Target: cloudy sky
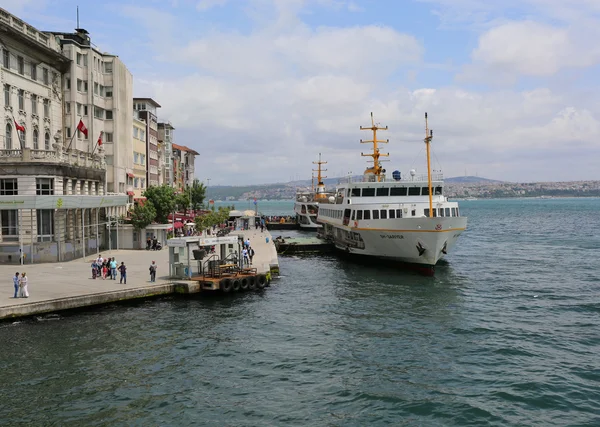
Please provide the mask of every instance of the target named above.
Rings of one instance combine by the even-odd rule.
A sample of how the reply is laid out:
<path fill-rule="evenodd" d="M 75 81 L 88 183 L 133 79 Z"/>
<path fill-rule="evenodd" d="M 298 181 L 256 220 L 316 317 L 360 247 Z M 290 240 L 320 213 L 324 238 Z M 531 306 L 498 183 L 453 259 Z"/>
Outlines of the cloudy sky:
<path fill-rule="evenodd" d="M 312 163 L 321 151 L 331 176 L 361 172 L 367 164 L 359 154 L 368 148 L 358 142 L 370 136 L 358 127 L 369 124 L 372 111 L 377 122 L 390 127 L 383 135 L 391 141 L 383 150 L 391 153 L 386 169 L 425 171 L 423 113 L 428 112 L 433 134 L 433 165 L 447 176 L 474 175 L 510 181 L 546 181 L 600 179 L 600 66 L 600 0 L 127 0 L 116 2 L 49 0 L 3 0 L 3 7 L 41 30 L 70 31 L 75 27 L 76 3 L 80 8 L 80 22 L 101 50 L 119 55 L 134 75 L 134 95 L 153 98 L 161 104 L 160 119 L 171 121 L 176 128 L 176 141 L 202 153 L 196 164 L 199 179 L 211 178 L 211 185 L 279 182 L 310 178 Z"/>

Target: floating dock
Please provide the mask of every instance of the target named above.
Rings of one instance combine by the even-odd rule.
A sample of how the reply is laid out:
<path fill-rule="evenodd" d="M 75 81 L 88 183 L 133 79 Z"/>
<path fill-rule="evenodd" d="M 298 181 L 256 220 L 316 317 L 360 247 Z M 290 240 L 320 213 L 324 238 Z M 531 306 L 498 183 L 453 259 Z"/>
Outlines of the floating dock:
<path fill-rule="evenodd" d="M 299 225 L 296 223 L 291 223 L 287 222 L 283 223 L 273 222 L 271 222 L 266 225 L 268 231 L 269 230 L 295 230 L 300 229 Z"/>
<path fill-rule="evenodd" d="M 307 253 L 325 253 L 334 252 L 335 246 L 332 242 L 316 237 L 284 237 L 280 236 L 274 239 L 275 247 L 279 255 L 287 255 Z"/>

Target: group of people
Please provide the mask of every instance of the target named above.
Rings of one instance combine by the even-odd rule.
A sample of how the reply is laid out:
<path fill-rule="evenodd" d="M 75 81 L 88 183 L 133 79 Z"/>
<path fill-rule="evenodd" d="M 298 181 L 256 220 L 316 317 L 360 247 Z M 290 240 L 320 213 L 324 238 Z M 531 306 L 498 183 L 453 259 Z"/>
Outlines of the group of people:
<path fill-rule="evenodd" d="M 156 236 L 153 236 L 153 238 L 148 237 L 146 244 L 146 250 L 161 250 L 162 248 L 162 244 L 157 240 Z"/>
<path fill-rule="evenodd" d="M 14 298 L 29 298 L 28 287 L 28 280 L 27 276 L 25 272 L 21 273 L 17 272 L 13 278 L 14 288 Z"/>
<path fill-rule="evenodd" d="M 242 253 L 243 264 L 247 266 L 252 265 L 253 258 L 255 254 L 255 253 L 254 249 L 250 246 L 250 241 L 248 237 L 244 242 L 243 246 Z"/>
<path fill-rule="evenodd" d="M 123 261 L 119 266 L 114 257 L 104 259 L 100 253 L 98 258 L 93 261 L 91 265 L 92 271 L 92 279 L 97 279 L 95 278 L 100 277 L 105 280 L 107 277 L 112 280 L 116 280 L 117 276 L 117 270 L 120 274 L 120 283 L 126 284 L 127 277 L 126 272 L 127 269 Z"/>

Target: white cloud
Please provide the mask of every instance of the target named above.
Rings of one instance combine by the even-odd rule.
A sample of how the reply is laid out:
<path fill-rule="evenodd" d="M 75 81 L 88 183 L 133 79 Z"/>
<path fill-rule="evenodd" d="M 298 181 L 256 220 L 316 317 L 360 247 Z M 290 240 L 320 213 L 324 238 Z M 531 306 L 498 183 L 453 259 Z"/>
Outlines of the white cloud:
<path fill-rule="evenodd" d="M 196 4 L 196 9 L 200 11 L 204 11 L 212 8 L 218 6 L 224 6 L 227 2 L 229 0 L 201 0 Z"/>

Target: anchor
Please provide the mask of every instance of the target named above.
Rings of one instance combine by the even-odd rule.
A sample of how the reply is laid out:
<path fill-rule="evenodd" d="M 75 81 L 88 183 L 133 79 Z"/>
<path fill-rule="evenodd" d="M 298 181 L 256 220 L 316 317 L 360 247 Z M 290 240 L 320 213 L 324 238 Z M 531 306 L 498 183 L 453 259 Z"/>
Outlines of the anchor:
<path fill-rule="evenodd" d="M 416 247 L 419 253 L 419 256 L 421 256 L 425 253 L 426 249 L 427 248 L 424 248 L 421 242 L 417 242 L 419 243 L 416 246 Z"/>
<path fill-rule="evenodd" d="M 447 254 L 447 240 L 444 244 L 442 250 L 441 248 L 441 252 L 444 254 Z"/>

